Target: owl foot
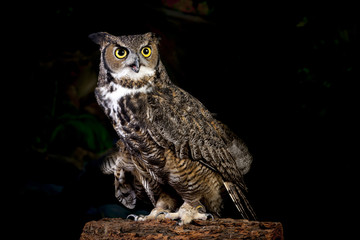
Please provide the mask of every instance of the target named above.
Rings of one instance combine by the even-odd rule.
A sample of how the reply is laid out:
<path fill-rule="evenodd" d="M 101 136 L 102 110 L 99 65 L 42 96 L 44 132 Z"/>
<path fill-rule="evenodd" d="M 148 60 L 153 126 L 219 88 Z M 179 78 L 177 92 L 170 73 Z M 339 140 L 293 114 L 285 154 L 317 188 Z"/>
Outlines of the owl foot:
<path fill-rule="evenodd" d="M 208 220 L 210 217 L 213 221 L 215 217 L 211 214 L 203 212 L 204 211 L 200 210 L 205 208 L 201 205 L 197 207 L 193 207 L 189 204 L 185 202 L 180 208 L 177 212 L 172 213 L 163 213 L 164 215 L 165 214 L 165 218 L 175 220 L 180 220 L 176 223 L 181 226 L 182 225 L 191 223 L 194 220 Z M 162 213 L 158 213 L 161 214 L 163 214 Z"/>
<path fill-rule="evenodd" d="M 131 214 L 127 216 L 127 219 L 129 219 L 133 218 L 135 222 L 136 221 L 142 221 L 156 219 L 164 219 L 164 217 L 159 217 L 160 215 L 170 213 L 166 210 L 161 208 L 154 208 L 150 213 L 150 214 L 146 216 L 142 215 L 139 215 Z"/>

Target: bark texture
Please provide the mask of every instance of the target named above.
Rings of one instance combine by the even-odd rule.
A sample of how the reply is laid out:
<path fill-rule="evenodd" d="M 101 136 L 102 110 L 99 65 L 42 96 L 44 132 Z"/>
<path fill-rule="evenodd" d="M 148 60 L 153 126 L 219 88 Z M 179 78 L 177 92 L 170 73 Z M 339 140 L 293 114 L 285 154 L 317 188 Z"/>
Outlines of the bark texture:
<path fill-rule="evenodd" d="M 220 218 L 213 221 L 201 221 L 197 220 L 190 224 L 183 226 L 177 226 L 176 221 L 170 220 L 153 220 L 137 222 L 131 220 L 116 218 L 105 218 L 98 221 L 92 221 L 85 224 L 80 240 L 95 240 L 139 239 L 177 239 L 175 240 L 186 239 L 250 239 L 283 240 L 283 229 L 281 223 L 277 222 L 266 222 L 250 221 L 239 219 Z"/>

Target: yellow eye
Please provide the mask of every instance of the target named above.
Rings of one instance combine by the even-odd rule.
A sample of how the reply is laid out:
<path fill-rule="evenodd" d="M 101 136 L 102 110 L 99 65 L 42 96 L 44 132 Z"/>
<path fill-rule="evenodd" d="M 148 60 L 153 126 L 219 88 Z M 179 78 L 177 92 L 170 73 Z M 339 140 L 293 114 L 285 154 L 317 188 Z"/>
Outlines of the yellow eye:
<path fill-rule="evenodd" d="M 127 50 L 123 48 L 119 48 L 115 50 L 115 55 L 118 59 L 122 59 L 126 57 L 127 55 Z"/>
<path fill-rule="evenodd" d="M 151 55 L 151 48 L 149 47 L 145 47 L 143 48 L 142 48 L 141 52 L 143 56 L 147 58 L 148 57 Z"/>

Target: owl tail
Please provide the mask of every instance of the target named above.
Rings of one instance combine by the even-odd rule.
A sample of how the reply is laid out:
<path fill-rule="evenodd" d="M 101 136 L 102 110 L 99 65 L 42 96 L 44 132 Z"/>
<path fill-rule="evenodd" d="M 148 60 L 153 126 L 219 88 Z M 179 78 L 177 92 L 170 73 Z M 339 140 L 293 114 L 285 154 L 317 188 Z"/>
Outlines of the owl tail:
<path fill-rule="evenodd" d="M 243 192 L 238 186 L 231 182 L 224 182 L 224 185 L 230 196 L 236 207 L 244 219 L 250 219 L 249 214 L 250 214 L 252 219 L 255 220 L 257 219 L 254 211 Z"/>

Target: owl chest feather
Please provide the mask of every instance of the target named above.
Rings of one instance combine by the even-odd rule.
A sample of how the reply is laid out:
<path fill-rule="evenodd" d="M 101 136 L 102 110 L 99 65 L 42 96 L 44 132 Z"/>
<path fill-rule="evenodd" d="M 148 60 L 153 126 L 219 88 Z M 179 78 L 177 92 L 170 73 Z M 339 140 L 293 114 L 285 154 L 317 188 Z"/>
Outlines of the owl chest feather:
<path fill-rule="evenodd" d="M 147 117 L 147 94 L 151 93 L 153 90 L 151 86 L 146 86 L 139 88 L 127 88 L 111 83 L 107 86 L 99 87 L 96 90 L 96 96 L 99 103 L 108 117 L 111 121 L 114 128 L 120 138 L 125 144 L 130 152 L 135 155 L 149 167 L 158 170 L 160 166 L 164 165 L 161 160 L 163 157 L 163 149 L 159 147 L 149 134 L 146 127 L 145 120 Z"/>
<path fill-rule="evenodd" d="M 96 94 L 97 100 L 99 104 L 103 109 L 108 117 L 117 125 L 121 125 L 122 121 L 120 121 L 119 117 L 119 113 L 123 112 L 128 111 L 122 103 L 126 100 L 137 101 L 133 99 L 135 95 L 137 96 L 148 93 L 152 91 L 152 87 L 146 85 L 140 88 L 130 88 L 124 87 L 113 82 L 105 86 L 99 87 L 96 90 Z M 125 135 L 119 133 L 123 136 Z"/>

